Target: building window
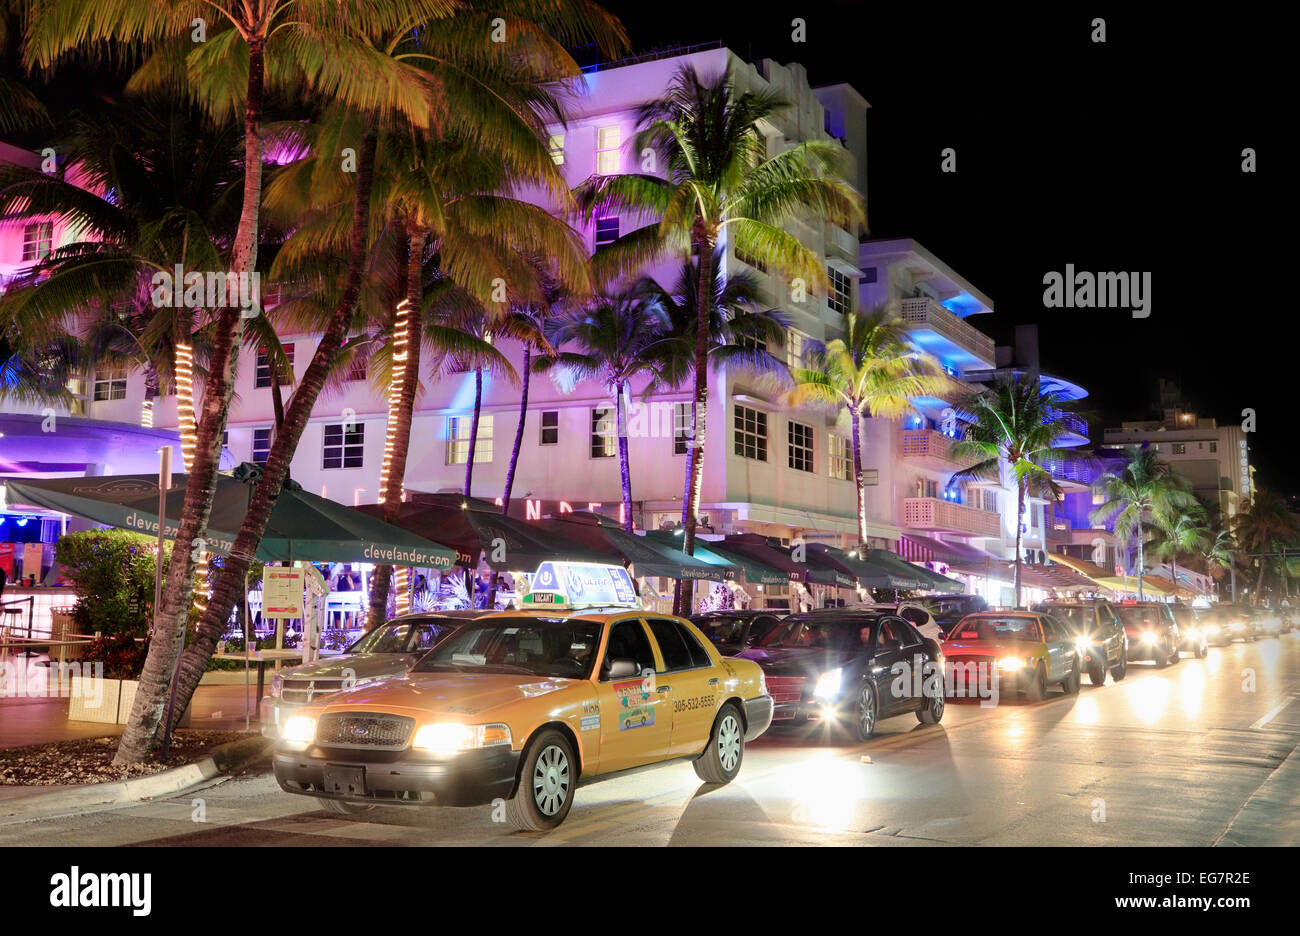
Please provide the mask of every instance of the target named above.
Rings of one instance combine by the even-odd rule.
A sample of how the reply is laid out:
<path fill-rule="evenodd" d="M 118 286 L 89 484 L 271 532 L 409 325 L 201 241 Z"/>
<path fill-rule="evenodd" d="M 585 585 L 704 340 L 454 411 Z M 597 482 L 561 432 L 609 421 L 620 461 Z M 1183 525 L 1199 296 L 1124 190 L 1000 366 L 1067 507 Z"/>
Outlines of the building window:
<path fill-rule="evenodd" d="M 736 341 L 737 346 L 752 351 L 766 352 L 768 348 L 766 340 L 754 335 L 742 334 L 737 336 Z"/>
<path fill-rule="evenodd" d="M 788 425 L 788 464 L 791 469 L 802 471 L 813 472 L 813 427 L 808 425 L 790 421 Z"/>
<path fill-rule="evenodd" d="M 35 261 L 45 259 L 50 253 L 52 248 L 53 234 L 53 221 L 43 221 L 30 223 L 24 226 L 23 235 L 22 261 Z"/>
<path fill-rule="evenodd" d="M 448 417 L 448 464 L 466 464 L 468 460 L 473 416 Z M 478 430 L 475 446 L 474 463 L 490 463 L 493 458 L 493 415 L 480 415 Z"/>
<path fill-rule="evenodd" d="M 786 338 L 786 358 L 788 368 L 802 369 L 806 367 L 805 354 L 806 343 L 804 334 L 796 331 L 788 331 Z"/>
<path fill-rule="evenodd" d="M 620 149 L 621 145 L 621 132 L 618 126 L 599 128 L 597 132 L 597 173 L 603 175 L 616 174 L 621 167 Z"/>
<path fill-rule="evenodd" d="M 553 410 L 540 412 L 540 445 L 553 445 L 558 443 L 559 429 L 559 411 Z"/>
<path fill-rule="evenodd" d="M 363 468 L 364 440 L 364 423 L 354 423 L 345 431 L 344 424 L 325 424 L 324 429 L 323 454 L 322 469 L 353 468 Z"/>
<path fill-rule="evenodd" d="M 255 388 L 267 388 L 271 386 L 271 360 L 267 349 L 263 347 L 258 350 L 257 355 L 255 377 Z M 291 372 L 294 362 L 294 343 L 287 343 L 281 345 Z M 279 377 L 279 386 L 286 386 L 291 383 L 290 374 L 282 373 Z"/>
<path fill-rule="evenodd" d="M 614 457 L 617 453 L 616 416 L 616 408 L 612 406 L 592 408 L 591 415 L 590 454 L 592 458 Z"/>
<path fill-rule="evenodd" d="M 734 451 L 737 456 L 767 462 L 767 413 L 737 405 L 734 411 Z"/>
<path fill-rule="evenodd" d="M 1217 453 L 1217 441 L 1210 441 L 1209 444 L 1209 453 Z"/>
<path fill-rule="evenodd" d="M 619 234 L 619 218 L 615 216 L 602 216 L 597 219 L 595 237 L 595 248 L 597 252 L 617 241 Z"/>
<path fill-rule="evenodd" d="M 919 498 L 929 498 L 933 499 L 938 497 L 938 483 L 934 480 L 923 478 L 916 478 L 916 492 L 915 496 Z"/>
<path fill-rule="evenodd" d="M 549 136 L 548 145 L 549 152 L 553 160 L 556 165 L 563 165 L 565 158 L 564 154 L 565 140 L 565 136 L 562 132 L 558 134 L 553 134 Z"/>
<path fill-rule="evenodd" d="M 267 462 L 272 442 L 272 428 L 253 429 L 252 461 L 256 464 L 264 466 Z"/>
<path fill-rule="evenodd" d="M 678 402 L 673 404 L 673 449 L 674 455 L 686 455 L 689 451 L 689 442 L 693 432 L 692 403 L 687 403 Z"/>
<path fill-rule="evenodd" d="M 852 480 L 852 460 L 849 440 L 835 432 L 830 432 L 828 436 L 829 470 L 830 477 L 841 480 Z"/>
<path fill-rule="evenodd" d="M 873 284 L 877 282 L 877 267 L 867 267 L 862 270 L 861 282 L 868 284 Z"/>
<path fill-rule="evenodd" d="M 1000 513 L 999 495 L 997 491 L 985 489 L 981 491 L 982 509 L 988 512 Z"/>
<path fill-rule="evenodd" d="M 127 386 L 127 372 L 125 366 L 97 369 L 93 389 L 93 399 L 97 402 L 125 399 Z"/>
<path fill-rule="evenodd" d="M 852 310 L 852 279 L 835 268 L 828 265 L 827 269 L 831 288 L 828 297 L 828 303 L 831 309 L 844 315 Z"/>
<path fill-rule="evenodd" d="M 737 247 L 734 252 L 736 259 L 761 273 L 768 273 L 768 265 L 763 261 L 743 251 Z"/>
<path fill-rule="evenodd" d="M 1186 445 L 1183 443 L 1172 443 L 1172 454 L 1177 455 L 1182 455 L 1186 453 Z"/>

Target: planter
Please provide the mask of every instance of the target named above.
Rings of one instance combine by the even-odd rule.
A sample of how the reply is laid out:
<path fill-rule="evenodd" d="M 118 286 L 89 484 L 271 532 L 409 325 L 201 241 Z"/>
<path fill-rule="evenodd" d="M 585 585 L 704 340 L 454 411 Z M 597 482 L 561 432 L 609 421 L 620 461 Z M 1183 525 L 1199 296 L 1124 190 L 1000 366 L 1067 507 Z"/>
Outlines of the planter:
<path fill-rule="evenodd" d="M 98 679 L 72 676 L 68 721 L 84 721 L 109 724 L 126 724 L 140 683 L 136 680 Z M 189 727 L 191 723 L 191 709 L 187 709 L 177 726 Z"/>

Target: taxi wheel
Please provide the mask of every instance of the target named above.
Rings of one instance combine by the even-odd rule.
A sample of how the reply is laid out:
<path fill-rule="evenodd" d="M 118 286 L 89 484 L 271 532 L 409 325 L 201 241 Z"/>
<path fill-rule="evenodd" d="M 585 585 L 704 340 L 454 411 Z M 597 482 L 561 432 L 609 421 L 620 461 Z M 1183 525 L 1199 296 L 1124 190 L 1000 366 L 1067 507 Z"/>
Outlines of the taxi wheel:
<path fill-rule="evenodd" d="M 1104 658 L 1095 662 L 1089 670 L 1089 678 L 1092 685 L 1097 686 L 1105 685 L 1107 675 L 1107 671 Z"/>
<path fill-rule="evenodd" d="M 347 815 L 351 816 L 358 815 L 371 811 L 376 807 L 373 805 L 356 805 L 339 800 L 329 799 L 321 799 L 320 803 L 326 811 L 341 815 Z"/>
<path fill-rule="evenodd" d="M 1075 665 L 1069 677 L 1061 682 L 1061 687 L 1067 696 L 1077 694 L 1080 690 L 1082 674 L 1079 665 L 1079 659 L 1076 655 L 1075 661 Z"/>
<path fill-rule="evenodd" d="M 1041 666 L 1037 666 L 1025 691 L 1025 696 L 1028 701 L 1035 702 L 1042 701 L 1046 694 L 1046 680 L 1044 671 Z"/>
<path fill-rule="evenodd" d="M 731 782 L 739 772 L 744 757 L 744 726 L 740 712 L 734 703 L 728 702 L 721 709 L 715 721 L 707 747 L 703 753 L 692 762 L 698 777 L 708 783 L 723 784 Z"/>
<path fill-rule="evenodd" d="M 506 815 L 509 822 L 519 831 L 547 831 L 560 825 L 566 817 L 571 807 L 576 778 L 575 761 L 571 745 L 564 735 L 552 728 L 539 733 L 528 747 L 515 793 L 506 803 Z"/>

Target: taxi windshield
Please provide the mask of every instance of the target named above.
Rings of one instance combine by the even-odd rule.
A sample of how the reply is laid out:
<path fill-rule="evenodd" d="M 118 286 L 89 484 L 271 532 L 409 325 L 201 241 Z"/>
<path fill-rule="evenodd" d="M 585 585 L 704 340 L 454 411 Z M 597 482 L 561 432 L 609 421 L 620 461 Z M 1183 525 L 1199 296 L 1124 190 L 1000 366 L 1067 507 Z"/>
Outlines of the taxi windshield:
<path fill-rule="evenodd" d="M 1161 627 L 1165 622 L 1158 608 L 1153 606 L 1131 606 L 1120 606 L 1118 612 L 1125 625 L 1133 627 Z"/>
<path fill-rule="evenodd" d="M 785 621 L 760 643 L 763 648 L 803 648 L 844 651 L 857 650 L 870 645 L 876 622 L 872 618 L 858 620 L 847 619 L 829 620 L 793 620 Z"/>
<path fill-rule="evenodd" d="M 586 678 L 591 674 L 603 625 L 599 621 L 558 618 L 510 617 L 496 618 L 467 626 L 458 631 L 420 661 L 412 672 L 511 673 L 543 677 Z"/>
<path fill-rule="evenodd" d="M 1039 641 L 1040 637 L 1036 619 L 1028 616 L 982 617 L 971 616 L 962 620 L 949 636 L 949 640 L 972 641 L 989 641 L 1008 640 Z"/>

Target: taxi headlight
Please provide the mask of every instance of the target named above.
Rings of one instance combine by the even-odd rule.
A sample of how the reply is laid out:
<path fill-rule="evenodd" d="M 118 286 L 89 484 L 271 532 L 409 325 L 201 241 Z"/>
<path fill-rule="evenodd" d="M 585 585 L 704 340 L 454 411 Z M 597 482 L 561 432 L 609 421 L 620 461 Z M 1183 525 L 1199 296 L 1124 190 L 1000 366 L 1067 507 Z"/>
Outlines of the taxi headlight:
<path fill-rule="evenodd" d="M 272 680 L 270 691 L 270 697 L 277 699 L 281 697 L 284 682 L 284 678 L 280 675 L 275 675 Z"/>
<path fill-rule="evenodd" d="M 1087 636 L 1081 636 L 1075 639 L 1075 649 L 1082 653 L 1087 653 L 1091 646 L 1091 642 Z"/>
<path fill-rule="evenodd" d="M 1005 657 L 998 660 L 997 665 L 999 670 L 1013 672 L 1022 669 L 1025 665 L 1025 661 L 1018 657 Z"/>
<path fill-rule="evenodd" d="M 832 698 L 840 691 L 842 680 L 842 671 L 839 667 L 821 675 L 816 682 L 813 695 L 818 698 Z"/>
<path fill-rule="evenodd" d="M 759 694 L 764 696 L 768 694 L 765 678 L 765 672 L 760 669 L 759 671 L 758 684 Z"/>
<path fill-rule="evenodd" d="M 284 741 L 296 743 L 307 744 L 314 740 L 316 725 L 316 719 L 307 716 L 297 715 L 288 719 L 282 731 L 281 736 Z"/>
<path fill-rule="evenodd" d="M 501 745 L 510 745 L 512 741 L 510 730 L 507 725 L 500 723 L 481 725 L 470 725 L 448 722 L 440 722 L 422 726 L 417 732 L 412 743 L 413 749 L 435 754 L 449 755 L 472 749 Z"/>

